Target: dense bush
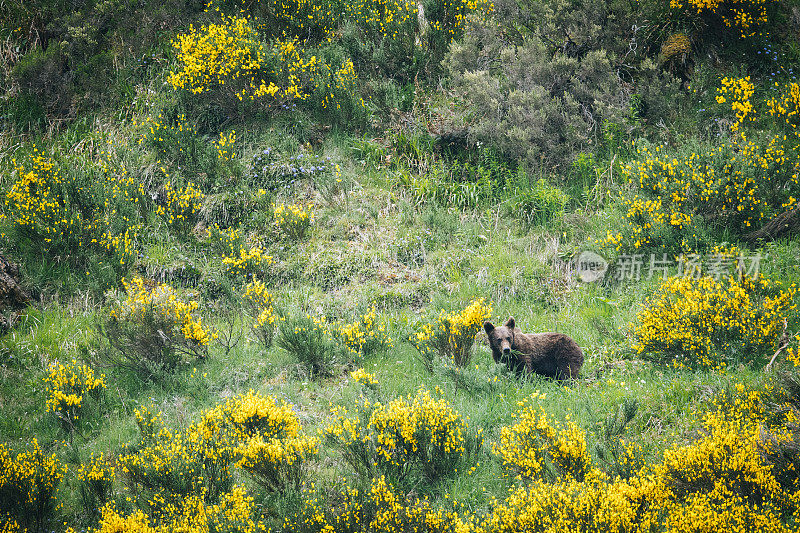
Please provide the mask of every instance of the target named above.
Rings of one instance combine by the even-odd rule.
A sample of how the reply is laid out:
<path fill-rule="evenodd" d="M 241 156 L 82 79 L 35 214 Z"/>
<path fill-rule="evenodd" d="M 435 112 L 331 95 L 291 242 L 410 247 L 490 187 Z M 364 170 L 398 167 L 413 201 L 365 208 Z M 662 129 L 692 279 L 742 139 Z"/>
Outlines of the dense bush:
<path fill-rule="evenodd" d="M 453 44 L 446 61 L 452 82 L 465 98 L 474 113 L 474 119 L 470 127 L 470 138 L 497 147 L 507 158 L 523 162 L 532 169 L 566 168 L 578 152 L 592 149 L 598 145 L 602 125 L 605 121 L 620 122 L 626 117 L 629 93 L 623 85 L 606 50 L 588 47 L 580 53 L 556 48 L 537 31 L 524 34 L 519 42 L 509 44 L 499 22 L 472 19 L 466 30 L 463 41 Z"/>
<path fill-rule="evenodd" d="M 15 454 L 4 444 L 0 444 L 0 523 L 13 520 L 24 527 L 38 531 L 42 530 L 47 521 L 51 519 L 57 506 L 56 493 L 67 469 L 58 462 L 55 454 L 47 456 L 35 438 L 30 443 L 27 450 Z"/>
<path fill-rule="evenodd" d="M 704 234 L 719 238 L 731 236 L 749 241 L 777 236 L 793 227 L 792 218 L 800 192 L 800 181 L 796 172 L 800 137 L 795 129 L 798 90 L 793 82 L 776 86 L 777 96 L 765 101 L 753 98 L 756 88 L 749 79 L 723 78 L 716 99 L 724 115 L 735 115 L 727 120 L 732 134 L 730 139 L 699 148 L 690 146 L 676 151 L 644 141 L 635 145 L 636 157 L 623 167 L 623 175 L 628 179 L 629 189 L 621 195 L 626 211 L 622 230 L 606 236 L 604 244 L 619 251 L 630 252 L 642 249 L 675 252 L 701 248 L 708 244 L 700 241 Z"/>
<path fill-rule="evenodd" d="M 28 149 L 20 149 L 18 158 L 13 159 L 12 181 L 3 198 L 2 220 L 22 253 L 38 253 L 43 250 L 70 258 L 74 264 L 83 265 L 105 259 L 113 269 L 122 269 L 129 264 L 135 253 L 134 239 L 141 227 L 140 201 L 144 199 L 134 179 L 120 161 L 112 145 L 95 158 L 85 157 L 81 154 L 52 156 L 45 155 L 34 145 Z"/>
<path fill-rule="evenodd" d="M 635 352 L 662 360 L 669 360 L 680 366 L 698 366 L 712 368 L 723 368 L 735 363 L 764 364 L 780 344 L 785 319 L 793 319 L 795 305 L 793 300 L 797 291 L 794 285 L 784 289 L 780 284 L 759 275 L 755 280 L 748 276 L 738 280 L 732 277 L 717 280 L 710 276 L 697 279 L 691 276 L 669 278 L 663 282 L 657 293 L 639 313 L 633 329 Z"/>
<path fill-rule="evenodd" d="M 520 479 L 527 481 L 542 478 L 553 480 L 562 479 L 573 479 L 577 481 L 583 481 L 592 469 L 591 457 L 587 451 L 586 436 L 574 422 L 568 421 L 565 428 L 552 424 L 541 407 L 537 408 L 527 404 L 530 399 L 536 399 L 536 395 L 532 398 L 526 399 L 516 417 L 517 421 L 513 425 L 502 428 L 499 442 L 494 444 L 494 451 L 502 460 L 503 465 L 507 472 Z"/>
<path fill-rule="evenodd" d="M 395 399 L 385 404 L 366 400 L 352 412 L 340 407 L 334 409 L 335 420 L 324 432 L 328 442 L 340 449 L 344 459 L 357 473 L 367 479 L 383 474 L 395 482 L 405 482 L 420 474 L 427 482 L 437 482 L 453 473 L 463 458 L 473 451 L 475 444 L 483 440 L 478 436 L 468 434 L 468 425 L 446 400 L 432 398 L 429 391 L 421 390 L 413 397 Z"/>
<path fill-rule="evenodd" d="M 276 340 L 276 345 L 285 350 L 305 368 L 312 376 L 333 374 L 337 365 L 342 364 L 349 360 L 346 348 L 332 335 L 332 326 L 325 317 L 307 315 L 287 316 L 279 322 Z"/>

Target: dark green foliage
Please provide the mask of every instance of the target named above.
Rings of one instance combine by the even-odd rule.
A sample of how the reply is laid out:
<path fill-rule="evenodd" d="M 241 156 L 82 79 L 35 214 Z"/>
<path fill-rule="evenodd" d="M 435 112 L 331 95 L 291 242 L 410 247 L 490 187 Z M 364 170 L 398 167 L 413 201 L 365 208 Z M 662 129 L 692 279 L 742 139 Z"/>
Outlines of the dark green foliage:
<path fill-rule="evenodd" d="M 623 119 L 629 97 L 606 50 L 589 50 L 581 54 L 566 53 L 557 49 L 536 34 L 527 35 L 519 45 L 510 45 L 504 39 L 501 27 L 496 22 L 471 19 L 463 42 L 452 46 L 446 62 L 454 84 L 469 101 L 476 116 L 469 134 L 473 140 L 494 145 L 507 158 L 517 160 L 534 169 L 566 168 L 576 153 L 594 148 L 598 144 L 603 122 L 607 120 L 619 121 Z"/>

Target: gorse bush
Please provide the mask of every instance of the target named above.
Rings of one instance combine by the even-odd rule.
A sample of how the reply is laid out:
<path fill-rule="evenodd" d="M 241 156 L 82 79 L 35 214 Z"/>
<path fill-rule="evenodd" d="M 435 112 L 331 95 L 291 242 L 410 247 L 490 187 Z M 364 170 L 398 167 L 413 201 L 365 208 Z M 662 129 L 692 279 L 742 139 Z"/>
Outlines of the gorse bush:
<path fill-rule="evenodd" d="M 160 201 L 155 205 L 155 213 L 161 217 L 174 230 L 185 233 L 193 227 L 197 220 L 197 214 L 200 210 L 205 195 L 190 182 L 182 188 L 176 188 L 171 181 L 165 181 L 159 196 Z"/>
<path fill-rule="evenodd" d="M 274 206 L 273 212 L 275 223 L 280 233 L 292 240 L 301 240 L 305 235 L 314 219 L 313 205 L 289 204 L 280 203 Z"/>
<path fill-rule="evenodd" d="M 59 463 L 55 454 L 47 456 L 35 438 L 28 445 L 26 450 L 15 454 L 4 444 L 0 444 L 0 520 L 4 521 L 8 519 L 16 521 L 19 525 L 36 530 L 41 530 L 48 520 L 52 518 L 57 505 L 55 495 L 67 469 Z"/>
<path fill-rule="evenodd" d="M 148 284 L 144 279 L 137 277 L 123 282 L 127 296 L 113 304 L 102 324 L 102 330 L 112 349 L 106 355 L 114 364 L 132 369 L 145 378 L 158 377 L 161 373 L 174 370 L 184 356 L 203 358 L 207 356 L 209 343 L 215 338 L 216 333 L 210 327 L 203 325 L 202 319 L 198 314 L 199 303 L 193 300 L 183 301 L 169 285 Z"/>
<path fill-rule="evenodd" d="M 178 35 L 173 42 L 178 57 L 179 69 L 170 73 L 168 81 L 173 88 L 183 90 L 195 96 L 204 95 L 206 99 L 229 109 L 235 109 L 242 103 L 277 109 L 296 103 L 312 102 L 333 116 L 338 111 L 350 116 L 365 104 L 356 96 L 355 86 L 356 76 L 352 61 L 346 59 L 338 66 L 326 64 L 322 50 L 306 49 L 297 38 L 282 36 L 264 43 L 256 28 L 259 23 L 237 15 L 230 16 L 222 14 L 219 22 L 207 24 L 198 29 L 191 27 L 188 33 Z"/>
<path fill-rule="evenodd" d="M 92 533 L 110 533 L 122 531 L 132 531 L 144 533 L 165 533 L 177 531 L 197 532 L 204 531 L 213 531 L 221 533 L 253 533 L 265 530 L 264 524 L 256 520 L 256 511 L 253 499 L 243 486 L 233 485 L 229 491 L 221 494 L 217 502 L 212 503 L 204 500 L 202 495 L 190 495 L 164 507 L 163 511 L 147 514 L 140 509 L 127 513 L 112 503 L 105 506 L 101 509 L 102 514 L 99 527 L 87 530 Z M 67 532 L 74 533 L 71 527 Z"/>
<path fill-rule="evenodd" d="M 486 304 L 484 299 L 480 298 L 472 301 L 466 308 L 459 312 L 451 312 L 441 311 L 438 318 L 434 321 L 423 325 L 419 331 L 411 336 L 410 340 L 422 357 L 429 369 L 435 356 L 445 358 L 462 367 L 468 364 L 472 356 L 476 334 L 483 328 L 483 323 L 491 317 L 492 309 L 491 304 Z"/>
<path fill-rule="evenodd" d="M 202 413 L 200 419 L 181 432 L 173 432 L 167 429 L 160 420 L 160 415 L 145 407 L 135 412 L 142 434 L 142 444 L 135 452 L 119 457 L 120 468 L 131 487 L 144 492 L 148 502 L 155 502 L 163 505 L 179 503 L 182 497 L 199 496 L 209 502 L 222 500 L 232 487 L 232 467 L 241 468 L 268 490 L 284 490 L 289 487 L 298 488 L 304 477 L 308 463 L 318 452 L 319 439 L 301 434 L 301 425 L 290 405 L 262 395 L 251 390 Z"/>
<path fill-rule="evenodd" d="M 264 269 L 272 264 L 273 260 L 272 256 L 266 255 L 261 247 L 257 245 L 250 246 L 248 247 L 243 245 L 236 249 L 231 249 L 228 255 L 223 255 L 222 262 L 227 274 L 231 276 L 240 276 L 238 275 L 251 276 L 264 275 Z M 233 246 L 233 240 L 229 243 Z"/>
<path fill-rule="evenodd" d="M 781 223 L 790 211 L 796 207 L 800 191 L 800 183 L 796 169 L 800 139 L 793 125 L 792 91 L 791 84 L 781 88 L 781 95 L 766 102 L 767 110 L 753 101 L 754 87 L 747 79 L 726 79 L 722 83 L 717 99 L 736 118 L 730 123 L 734 136 L 730 141 L 703 149 L 671 154 L 665 147 L 642 142 L 635 144 L 637 157 L 622 168 L 633 193 L 623 193 L 623 202 L 627 209 L 623 230 L 616 233 L 609 232 L 604 241 L 605 245 L 625 252 L 657 248 L 661 251 L 686 251 L 703 243 L 692 242 L 708 228 L 717 235 L 733 234 L 748 240 L 779 235 L 787 226 Z M 765 121 L 779 132 L 771 134 L 749 133 L 744 125 Z"/>
<path fill-rule="evenodd" d="M 77 473 L 77 479 L 80 485 L 80 492 L 84 507 L 89 513 L 94 513 L 112 498 L 116 470 L 111 461 L 101 453 L 95 457 L 93 452 L 88 461 L 80 464 Z"/>
<path fill-rule="evenodd" d="M 770 10 L 776 2 L 772 0 L 670 0 L 669 5 L 670 9 L 677 13 L 699 16 L 706 19 L 708 25 L 717 25 L 734 31 L 743 39 L 755 36 L 767 23 Z"/>
<path fill-rule="evenodd" d="M 78 365 L 77 360 L 72 360 L 71 364 L 65 365 L 57 361 L 51 364 L 48 376 L 44 379 L 48 386 L 47 411 L 52 411 L 60 421 L 62 428 L 70 433 L 74 431 L 87 411 L 87 404 L 90 398 L 98 403 L 106 387 L 104 376 L 95 377 L 94 371 L 86 365 Z"/>
<path fill-rule="evenodd" d="M 474 531 L 467 511 L 459 515 L 458 511 L 451 509 L 434 508 L 427 499 L 420 499 L 400 493 L 382 476 L 372 479 L 368 489 L 360 489 L 346 486 L 334 499 L 335 503 L 332 508 L 319 492 L 311 492 L 304 498 L 303 506 L 295 516 L 286 519 L 283 524 L 284 530 L 308 533 L 319 533 L 327 531 L 354 533 L 365 531 L 380 533 L 423 531 L 434 533 L 458 532 Z"/>
<path fill-rule="evenodd" d="M 385 319 L 379 318 L 374 304 L 370 310 L 360 316 L 356 321 L 339 325 L 335 333 L 344 345 L 353 355 L 361 357 L 387 351 L 394 346 L 391 336 L 387 333 L 387 325 Z"/>
<path fill-rule="evenodd" d="M 2 218 L 16 236 L 15 240 L 29 250 L 67 251 L 77 263 L 85 262 L 94 252 L 114 268 L 120 270 L 130 263 L 136 250 L 134 240 L 141 228 L 140 214 L 138 208 L 143 195 L 133 178 L 110 150 L 102 151 L 95 160 L 91 161 L 78 156 L 61 160 L 45 155 L 34 146 L 31 152 L 13 160 L 13 182 L 4 195 Z"/>
<path fill-rule="evenodd" d="M 592 469 L 591 457 L 588 453 L 585 434 L 574 422 L 567 420 L 566 427 L 560 427 L 549 420 L 543 408 L 529 405 L 527 401 L 546 398 L 537 391 L 533 396 L 525 399 L 522 403 L 521 409 L 514 415 L 517 421 L 514 425 L 501 428 L 500 441 L 493 445 L 494 453 L 500 457 L 507 472 L 525 481 L 545 478 L 552 480 L 562 479 L 583 481 Z"/>
<path fill-rule="evenodd" d="M 367 372 L 364 368 L 359 368 L 350 373 L 350 377 L 356 382 L 368 388 L 373 389 L 377 387 L 379 383 L 375 375 L 375 374 Z"/>
<path fill-rule="evenodd" d="M 436 482 L 453 473 L 463 458 L 473 451 L 476 444 L 480 446 L 481 436 L 468 434 L 468 425 L 446 400 L 432 398 L 430 392 L 421 389 L 414 397 L 399 398 L 384 404 L 365 400 L 351 412 L 342 407 L 333 408 L 335 421 L 324 430 L 326 441 L 340 449 L 344 460 L 362 477 L 369 479 L 377 475 L 384 475 L 398 483 L 406 481 L 414 474 L 421 475 L 429 482 Z"/>
<path fill-rule="evenodd" d="M 795 475 L 789 483 L 779 474 L 785 466 L 770 462 L 761 450 L 772 445 L 775 451 L 793 446 L 794 435 L 786 430 L 793 415 L 787 413 L 770 422 L 765 419 L 767 400 L 775 384 L 771 384 L 761 391 L 747 391 L 741 386 L 732 402 L 718 397 L 715 408 L 703 417 L 703 432 L 695 442 L 687 445 L 677 445 L 666 452 L 661 462 L 643 469 L 628 479 L 613 478 L 594 467 L 579 469 L 587 474 L 582 482 L 568 474 L 552 482 L 535 481 L 512 492 L 506 500 L 494 509 L 481 525 L 487 531 L 509 531 L 532 530 L 551 532 L 583 528 L 601 531 L 694 531 L 718 528 L 731 529 L 752 527 L 760 530 L 787 532 L 792 528 L 783 524 L 780 518 L 789 516 L 797 510 Z M 584 450 L 575 457 L 585 456 L 584 435 L 563 431 L 564 441 L 556 450 Z M 535 409 L 531 421 L 537 424 Z M 542 451 L 551 448 L 546 443 Z"/>
<path fill-rule="evenodd" d="M 252 326 L 257 338 L 265 349 L 271 346 L 274 336 L 276 323 L 277 319 L 273 305 L 273 298 L 262 281 L 255 280 L 247 284 L 243 295 L 244 299 L 248 301 L 250 305 L 251 312 L 255 320 Z"/>
<path fill-rule="evenodd" d="M 273 397 L 265 397 L 251 391 L 229 401 L 219 409 L 223 423 L 231 426 L 233 437 L 238 443 L 235 449 L 236 466 L 243 469 L 267 490 L 280 491 L 290 488 L 299 489 L 306 476 L 309 461 L 315 457 L 319 450 L 319 438 L 301 434 L 301 427 L 291 406 L 285 403 L 279 404 Z"/>
<path fill-rule="evenodd" d="M 172 504 L 189 495 L 199 495 L 207 501 L 216 501 L 220 495 L 231 488 L 232 482 L 229 467 L 234 455 L 231 445 L 227 442 L 219 421 L 205 416 L 198 422 L 191 425 L 184 431 L 171 431 L 160 421 L 160 415 L 147 407 L 133 411 L 138 423 L 143 429 L 141 445 L 126 453 L 122 453 L 117 460 L 119 474 L 134 492 L 141 495 L 143 504 L 147 504 L 156 509 Z"/>
<path fill-rule="evenodd" d="M 762 364 L 773 354 L 779 344 L 786 318 L 793 319 L 797 307 L 793 300 L 798 290 L 794 285 L 785 288 L 778 283 L 759 275 L 754 281 L 750 276 L 740 280 L 730 277 L 718 280 L 708 276 L 697 279 L 690 277 L 673 277 L 664 281 L 658 291 L 639 313 L 632 329 L 634 339 L 633 350 L 639 354 L 646 354 L 659 360 L 669 360 L 680 366 L 697 366 L 709 368 L 723 368 L 733 363 Z"/>

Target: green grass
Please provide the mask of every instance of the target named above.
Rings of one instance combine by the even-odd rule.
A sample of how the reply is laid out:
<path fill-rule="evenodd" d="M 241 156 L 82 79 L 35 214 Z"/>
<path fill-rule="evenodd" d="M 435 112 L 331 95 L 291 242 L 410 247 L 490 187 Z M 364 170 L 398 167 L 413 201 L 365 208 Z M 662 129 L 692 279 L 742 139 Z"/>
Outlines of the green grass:
<path fill-rule="evenodd" d="M 328 426 L 334 405 L 351 409 L 366 396 L 385 402 L 427 389 L 446 399 L 485 439 L 473 462 L 437 483 L 415 482 L 408 490 L 446 508 L 453 499 L 478 515 L 489 512 L 516 482 L 506 476 L 491 447 L 528 397 L 559 422 L 569 418 L 587 432 L 589 453 L 604 468 L 599 451 L 613 445 L 605 437 L 607 421 L 623 404 L 636 402 L 636 414 L 619 436 L 643 446 L 645 463 L 657 463 L 669 448 L 695 440 L 714 398 L 740 384 L 753 389 L 773 379 L 760 368 L 737 367 L 721 372 L 673 368 L 635 357 L 629 327 L 658 285 L 656 279 L 583 284 L 576 280 L 569 261 L 580 251 L 605 249 L 594 241 L 622 229 L 626 208 L 618 197 L 626 188 L 619 166 L 634 155 L 617 137 L 582 157 L 562 175 L 544 174 L 550 185 L 538 184 L 535 198 L 501 188 L 489 199 L 460 198 L 459 168 L 481 168 L 486 172 L 517 172 L 516 166 L 487 151 L 447 152 L 427 132 L 452 103 L 450 95 L 424 83 L 400 126 L 358 132 L 321 123 L 303 110 L 241 118 L 216 116 L 213 108 L 188 119 L 199 133 L 182 139 L 197 150 L 185 156 L 176 145 L 164 150 L 138 141 L 144 129 L 131 121 L 180 114 L 188 105 L 164 84 L 168 61 L 137 72 L 123 108 L 82 115 L 65 127 L 30 133 L 45 117 L 29 101 L 17 101 L 11 130 L 0 135 L 0 185 L 5 193 L 14 179 L 10 159 L 32 153 L 34 141 L 45 153 L 58 154 L 71 164 L 69 172 L 88 174 L 103 144 L 112 139 L 124 164 L 146 190 L 138 214 L 145 227 L 135 238 L 135 258 L 119 272 L 100 251 L 67 250 L 64 257 L 47 253 L 8 232 L 12 221 L 0 220 L 2 251 L 21 263 L 23 283 L 37 295 L 14 329 L 0 339 L 0 442 L 22 450 L 33 437 L 69 467 L 52 529 L 97 527 L 97 510 L 83 510 L 74 474 L 92 452 L 117 456 L 140 439 L 133 412 L 138 406 L 154 404 L 170 429 L 185 429 L 206 410 L 251 389 L 290 403 L 305 431 L 312 435 Z M 247 246 L 260 245 L 275 261 L 258 273 L 268 283 L 278 316 L 324 315 L 332 321 L 349 322 L 375 305 L 395 344 L 391 350 L 345 363 L 341 357 L 328 371 L 312 376 L 304 365 L 276 343 L 264 349 L 251 330 L 253 318 L 242 311 L 241 295 L 248 276 L 226 274 L 219 249 L 206 235 L 207 227 L 239 227 Z M 164 378 L 147 382 L 129 371 L 100 365 L 107 346 L 96 325 L 108 314 L 108 289 L 121 290 L 120 278 L 137 276 L 172 284 L 182 294 L 198 300 L 203 321 L 220 331 L 223 342 L 212 342 L 207 359 L 186 361 Z M 567 383 L 514 375 L 497 366 L 480 332 L 471 364 L 459 372 L 437 364 L 431 373 L 407 338 L 442 309 L 453 312 L 480 296 L 492 302 L 495 324 L 513 316 L 524 332 L 558 331 L 574 337 L 586 356 L 580 379 Z M 52 413 L 45 412 L 47 367 L 53 362 L 76 359 L 105 374 L 108 386 L 97 416 L 90 417 L 76 435 L 65 434 Z M 687 111 L 685 99 L 673 103 L 682 114 L 670 125 L 637 124 L 633 134 L 692 146 L 709 142 L 712 116 L 694 112 L 710 103 L 720 69 L 704 62 L 698 69 L 695 108 Z M 303 152 L 330 159 L 341 167 L 341 183 L 330 175 L 308 179 L 285 178 L 280 189 L 258 200 L 263 183 L 253 177 L 254 158 L 269 147 L 285 162 Z M 194 180 L 207 194 L 198 224 L 178 233 L 153 214 L 164 176 L 162 165 L 180 179 Z M 763 273 L 790 285 L 800 279 L 800 238 L 792 236 L 749 246 L 748 253 L 761 253 Z M 272 200 L 314 202 L 315 219 L 306 238 L 292 242 L 276 230 L 270 210 Z M 277 526 L 302 503 L 302 493 L 267 494 L 237 470 L 234 481 L 245 483 L 267 524 Z M 342 486 L 342 478 L 365 487 L 336 450 L 325 446 L 311 466 L 311 479 L 318 488 Z M 219 163 L 213 143 L 221 131 L 237 130 L 235 163 Z M 436 202 L 403 183 L 405 178 L 432 178 L 432 191 L 452 195 Z M 349 376 L 359 366 L 377 376 L 377 392 L 368 392 Z M 120 475 L 115 485 L 119 504 L 130 509 L 131 488 Z M 529 199 L 535 216 L 525 220 L 511 205 Z M 704 234 L 702 245 L 717 244 Z"/>

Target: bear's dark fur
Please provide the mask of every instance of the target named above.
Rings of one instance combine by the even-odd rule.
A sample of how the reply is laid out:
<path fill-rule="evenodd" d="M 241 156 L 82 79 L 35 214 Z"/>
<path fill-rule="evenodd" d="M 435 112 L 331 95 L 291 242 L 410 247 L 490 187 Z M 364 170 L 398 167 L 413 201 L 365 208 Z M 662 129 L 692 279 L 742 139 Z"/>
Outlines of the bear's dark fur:
<path fill-rule="evenodd" d="M 484 325 L 495 362 L 507 362 L 509 367 L 520 373 L 524 370 L 528 373 L 533 372 L 544 376 L 558 379 L 577 378 L 584 361 L 583 353 L 575 341 L 565 334 L 553 333 L 523 334 L 520 329 L 515 327 L 515 321 L 512 316 L 502 327 L 496 327 L 488 320 Z"/>

